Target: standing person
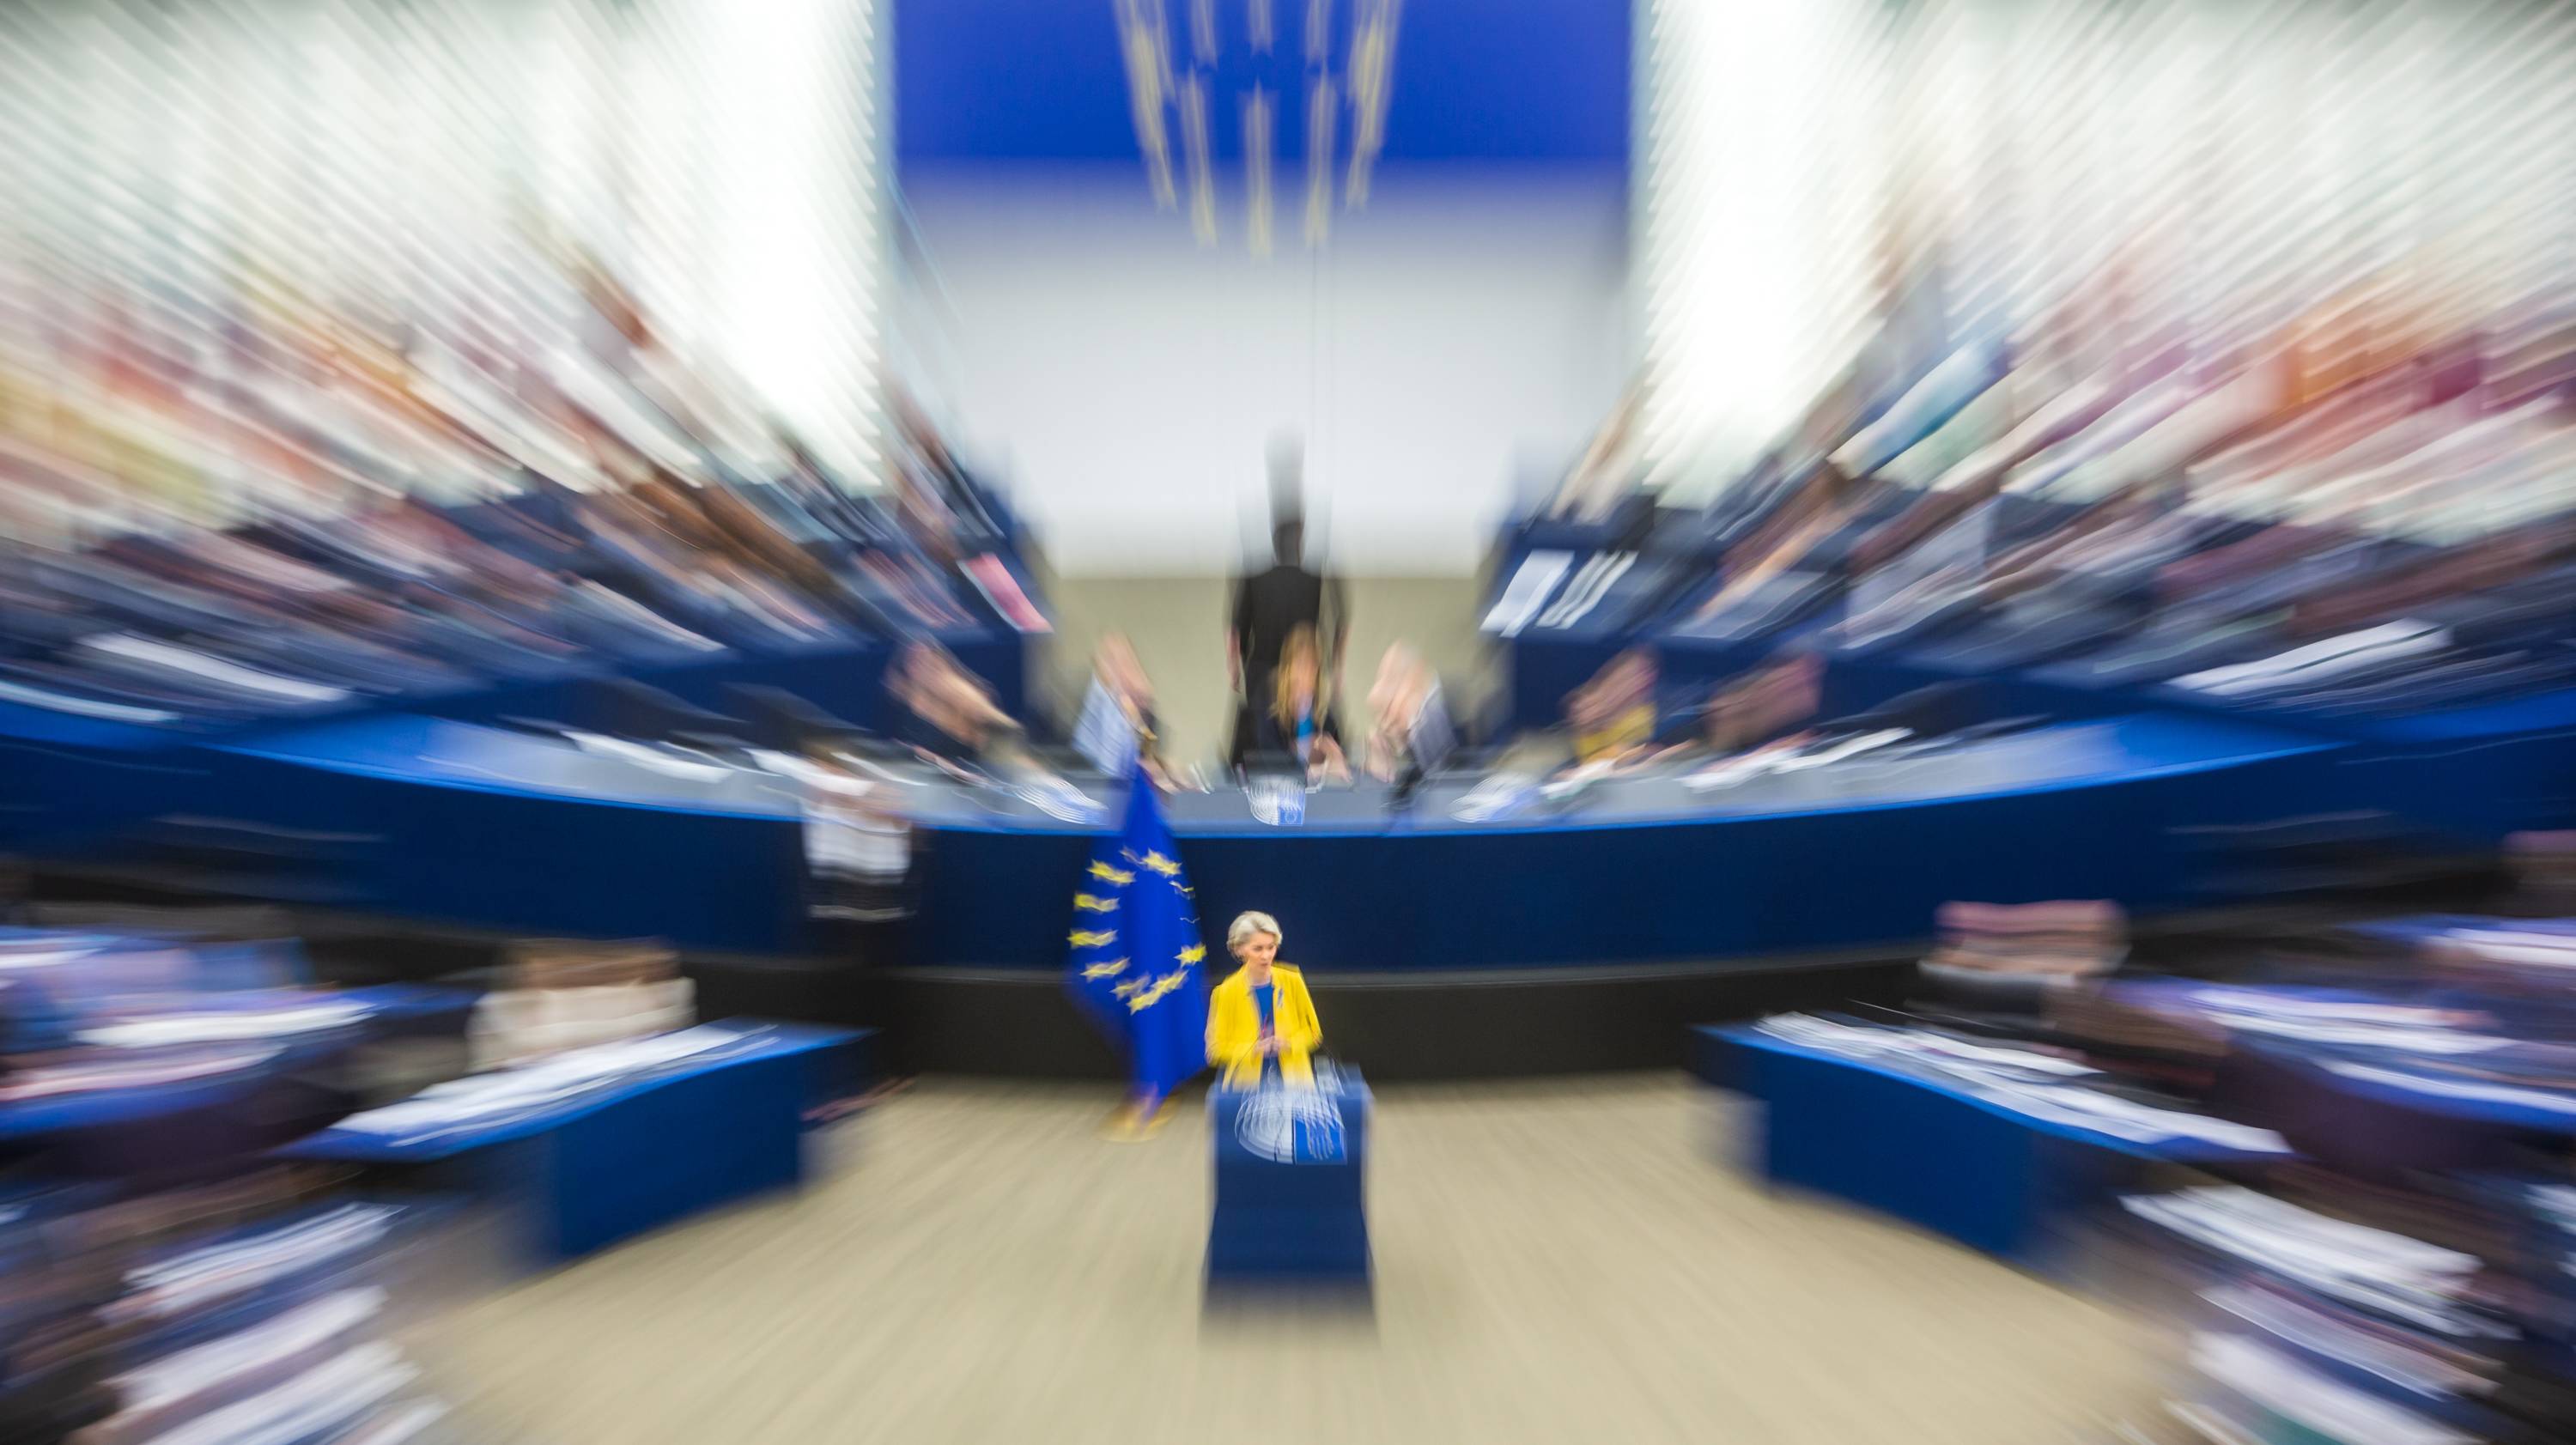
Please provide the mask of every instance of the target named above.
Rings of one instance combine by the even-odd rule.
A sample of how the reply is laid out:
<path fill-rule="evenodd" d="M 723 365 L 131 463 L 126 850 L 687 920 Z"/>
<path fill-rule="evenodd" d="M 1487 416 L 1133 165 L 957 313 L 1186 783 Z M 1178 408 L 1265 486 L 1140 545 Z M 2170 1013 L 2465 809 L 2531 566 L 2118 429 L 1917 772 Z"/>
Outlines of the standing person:
<path fill-rule="evenodd" d="M 907 915 L 910 850 L 910 823 L 876 788 L 846 765 L 833 747 L 819 741 L 809 745 L 795 778 L 801 786 L 804 847 L 808 880 L 808 914 L 820 936 L 836 945 L 834 953 L 865 952 L 860 943 Z"/>
<path fill-rule="evenodd" d="M 1291 635 L 1303 626 L 1323 644 L 1327 690 L 1335 690 L 1346 649 L 1350 612 L 1341 582 L 1304 566 L 1304 534 L 1302 522 L 1292 515 L 1277 522 L 1273 531 L 1274 564 L 1264 571 L 1239 579 L 1234 590 L 1227 637 L 1229 682 L 1242 701 L 1239 721 L 1229 761 L 1240 767 L 1249 721 L 1270 708 L 1269 686 Z"/>
<path fill-rule="evenodd" d="M 1299 969 L 1275 960 L 1284 935 L 1275 917 L 1251 910 L 1238 916 L 1229 927 L 1226 946 L 1239 962 L 1239 969 L 1211 992 L 1207 1016 L 1208 1056 L 1227 1087 L 1246 1088 L 1270 1079 L 1312 1084 L 1311 1053 L 1321 1044 L 1320 1023 Z"/>

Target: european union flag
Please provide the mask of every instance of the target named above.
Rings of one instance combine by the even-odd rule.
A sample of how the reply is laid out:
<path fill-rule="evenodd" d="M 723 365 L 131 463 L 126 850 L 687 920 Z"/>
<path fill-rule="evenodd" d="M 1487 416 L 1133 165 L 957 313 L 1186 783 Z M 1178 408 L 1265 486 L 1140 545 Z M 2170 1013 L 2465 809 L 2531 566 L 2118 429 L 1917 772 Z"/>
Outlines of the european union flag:
<path fill-rule="evenodd" d="M 1205 1067 L 1208 985 L 1194 903 L 1154 789 L 1139 767 L 1131 776 L 1128 807 L 1120 833 L 1100 841 L 1076 886 L 1070 930 L 1069 986 L 1111 1036 L 1127 1049 L 1138 1091 L 1160 1098 Z"/>

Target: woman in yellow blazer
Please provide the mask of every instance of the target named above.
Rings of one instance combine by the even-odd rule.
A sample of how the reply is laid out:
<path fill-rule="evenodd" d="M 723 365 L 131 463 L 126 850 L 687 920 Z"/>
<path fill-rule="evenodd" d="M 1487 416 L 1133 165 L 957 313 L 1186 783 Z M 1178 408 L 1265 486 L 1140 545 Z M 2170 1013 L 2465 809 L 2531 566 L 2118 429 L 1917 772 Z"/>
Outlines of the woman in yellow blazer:
<path fill-rule="evenodd" d="M 1207 1051 L 1225 1086 L 1248 1089 L 1271 1077 L 1294 1083 L 1312 1084 L 1311 1052 L 1320 1044 L 1320 1024 L 1298 968 L 1274 961 L 1283 935 L 1277 921 L 1266 913 L 1246 912 L 1235 919 L 1227 933 L 1228 950 L 1240 961 L 1240 968 L 1211 992 Z"/>

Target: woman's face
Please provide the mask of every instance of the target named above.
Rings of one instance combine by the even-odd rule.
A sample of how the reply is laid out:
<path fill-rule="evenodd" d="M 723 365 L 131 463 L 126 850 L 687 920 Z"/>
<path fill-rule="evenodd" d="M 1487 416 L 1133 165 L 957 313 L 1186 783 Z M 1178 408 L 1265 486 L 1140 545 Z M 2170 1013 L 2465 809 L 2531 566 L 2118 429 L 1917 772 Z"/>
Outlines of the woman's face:
<path fill-rule="evenodd" d="M 1610 690 L 1618 701 L 1625 702 L 1642 696 L 1653 687 L 1654 679 L 1653 665 L 1642 657 L 1632 655 L 1622 661 L 1616 674 L 1616 680 Z"/>
<path fill-rule="evenodd" d="M 1258 972 L 1266 971 L 1275 957 L 1280 940 L 1277 935 L 1264 932 L 1251 935 L 1236 947 L 1236 955 L 1245 966 Z"/>
<path fill-rule="evenodd" d="M 1740 731 L 1741 720 L 1744 709 L 1740 701 L 1731 697 L 1722 697 L 1710 703 L 1703 717 L 1703 738 L 1711 747 L 1720 750 L 1731 750 Z"/>

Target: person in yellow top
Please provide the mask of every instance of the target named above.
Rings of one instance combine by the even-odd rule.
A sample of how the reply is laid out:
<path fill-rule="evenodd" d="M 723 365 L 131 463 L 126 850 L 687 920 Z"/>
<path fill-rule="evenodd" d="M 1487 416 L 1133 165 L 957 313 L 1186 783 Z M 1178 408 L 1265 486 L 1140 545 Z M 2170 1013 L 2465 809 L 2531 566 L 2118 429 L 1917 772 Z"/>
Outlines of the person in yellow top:
<path fill-rule="evenodd" d="M 1291 1083 L 1312 1084 L 1311 1052 L 1321 1043 L 1320 1024 L 1298 968 L 1275 961 L 1282 938 L 1281 926 L 1267 913 L 1245 912 L 1228 928 L 1227 945 L 1241 967 L 1212 991 L 1209 1007 L 1208 1052 L 1224 1086 L 1249 1089 L 1272 1077 Z"/>
<path fill-rule="evenodd" d="M 1627 649 L 1608 662 L 1591 680 L 1567 696 L 1565 704 L 1575 763 L 1614 765 L 1630 758 L 1653 743 L 1659 722 L 1655 701 L 1658 671 L 1654 650 L 1643 646 Z"/>

